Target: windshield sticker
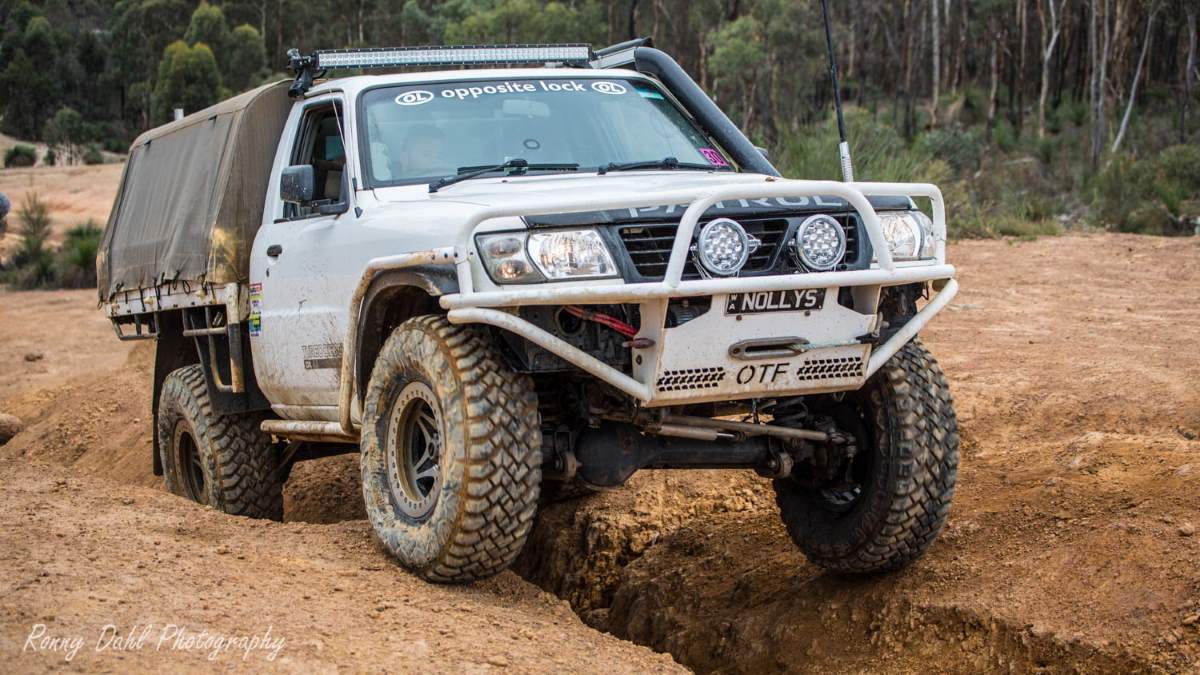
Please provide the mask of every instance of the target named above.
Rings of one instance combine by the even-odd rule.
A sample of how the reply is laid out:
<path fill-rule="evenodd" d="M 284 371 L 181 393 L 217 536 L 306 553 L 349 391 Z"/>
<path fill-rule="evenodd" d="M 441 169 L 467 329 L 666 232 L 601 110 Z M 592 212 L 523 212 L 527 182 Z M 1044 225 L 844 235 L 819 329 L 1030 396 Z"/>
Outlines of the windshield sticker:
<path fill-rule="evenodd" d="M 706 148 L 698 148 L 699 151 L 711 165 L 718 166 L 728 166 L 728 163 L 720 153 L 714 149 L 705 147 Z"/>
<path fill-rule="evenodd" d="M 624 86 L 616 82 L 598 81 L 592 83 L 591 86 L 592 90 L 602 94 L 617 95 L 625 94 L 627 90 Z"/>
<path fill-rule="evenodd" d="M 404 91 L 393 99 L 398 106 L 415 106 L 425 104 L 439 98 L 462 101 L 500 94 L 527 94 L 543 92 L 582 93 L 593 92 L 608 95 L 622 95 L 628 92 L 627 86 L 619 82 L 610 81 L 542 80 L 535 81 L 511 81 L 492 84 L 461 87 L 447 87 L 439 91 L 419 90 Z M 664 99 L 661 94 L 653 90 L 638 90 L 642 96 L 647 98 Z"/>
<path fill-rule="evenodd" d="M 582 93 L 587 91 L 584 83 L 577 81 L 540 80 L 535 82 L 506 82 L 498 84 L 444 89 L 439 93 L 442 98 L 461 100 L 475 99 L 484 96 L 500 94 L 513 94 L 543 92 L 553 92 Z M 614 83 L 593 83 L 611 85 L 621 89 L 620 93 L 624 93 L 624 88 Z M 605 91 L 601 93 L 618 93 Z"/>
<path fill-rule="evenodd" d="M 637 88 L 636 91 L 644 98 L 656 100 L 665 100 L 665 97 L 658 91 L 651 89 Z"/>
<path fill-rule="evenodd" d="M 415 90 L 402 93 L 395 98 L 395 102 L 399 105 L 404 106 L 410 106 L 419 105 L 430 102 L 434 99 L 434 94 L 425 90 Z"/>

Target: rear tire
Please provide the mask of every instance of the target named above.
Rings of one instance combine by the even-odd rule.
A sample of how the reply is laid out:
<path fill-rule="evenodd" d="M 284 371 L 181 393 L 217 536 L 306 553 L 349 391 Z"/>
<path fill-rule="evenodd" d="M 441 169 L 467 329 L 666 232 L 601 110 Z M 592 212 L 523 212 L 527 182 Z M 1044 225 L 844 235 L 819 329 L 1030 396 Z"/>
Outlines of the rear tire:
<path fill-rule="evenodd" d="M 223 415 L 215 413 L 209 398 L 202 365 L 192 365 L 172 371 L 163 382 L 156 425 L 166 488 L 172 493 L 234 515 L 281 520 L 283 515 L 282 477 L 278 469 L 278 458 L 269 436 L 259 429 L 263 417 L 257 414 Z"/>
<path fill-rule="evenodd" d="M 520 551 L 531 528 L 537 507 L 541 474 L 541 435 L 536 393 L 530 379 L 509 369 L 486 336 L 475 328 L 453 326 L 442 316 L 420 316 L 405 322 L 392 333 L 375 362 L 365 397 L 360 462 L 365 507 L 377 538 L 406 568 L 429 581 L 462 584 L 494 575 L 509 566 Z"/>
<path fill-rule="evenodd" d="M 920 557 L 936 537 L 945 523 L 955 488 L 959 448 L 957 422 L 947 381 L 936 361 L 916 339 L 905 346 L 876 373 L 862 390 L 846 397 L 841 427 L 858 427 L 865 438 L 856 439 L 861 457 L 855 459 L 856 486 L 853 490 L 805 488 L 790 478 L 774 480 L 778 506 L 790 537 L 813 563 L 827 570 L 846 573 L 868 573 L 900 569 Z"/>

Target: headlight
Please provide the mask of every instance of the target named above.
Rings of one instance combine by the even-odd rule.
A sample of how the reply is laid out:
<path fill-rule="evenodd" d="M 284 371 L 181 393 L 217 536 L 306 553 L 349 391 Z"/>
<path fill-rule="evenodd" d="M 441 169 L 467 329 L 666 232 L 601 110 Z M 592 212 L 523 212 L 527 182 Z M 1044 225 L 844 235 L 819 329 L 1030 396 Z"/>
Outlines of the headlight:
<path fill-rule="evenodd" d="M 816 271 L 826 271 L 836 266 L 844 258 L 847 243 L 844 230 L 835 219 L 827 215 L 820 214 L 809 217 L 802 222 L 792 243 L 793 254 L 806 268 Z"/>
<path fill-rule="evenodd" d="M 617 274 L 616 266 L 600 236 L 595 230 L 540 232 L 514 232 L 479 235 L 476 240 L 482 261 L 490 277 L 498 284 L 525 284 L 545 281 L 613 277 Z"/>
<path fill-rule="evenodd" d="M 528 238 L 528 250 L 531 258 L 546 277 L 550 279 L 589 278 L 611 277 L 616 274 L 616 266 L 600 235 L 594 230 L 539 232 L 531 233 Z"/>
<path fill-rule="evenodd" d="M 894 260 L 903 261 L 932 258 L 936 253 L 936 242 L 933 235 L 933 226 L 929 218 L 919 211 L 910 211 L 906 212 L 886 212 L 878 214 L 879 216 L 884 238 Z"/>

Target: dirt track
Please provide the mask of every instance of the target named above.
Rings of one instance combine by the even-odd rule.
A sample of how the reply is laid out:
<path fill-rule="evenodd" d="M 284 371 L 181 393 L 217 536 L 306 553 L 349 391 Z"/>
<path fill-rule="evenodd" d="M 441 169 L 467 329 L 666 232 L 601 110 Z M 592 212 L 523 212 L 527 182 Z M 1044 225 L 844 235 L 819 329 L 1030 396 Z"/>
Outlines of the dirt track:
<path fill-rule="evenodd" d="M 625 490 L 550 508 L 543 515 L 517 572 L 570 602 L 587 624 L 673 655 L 680 663 L 700 671 L 1198 670 L 1200 664 L 1200 413 L 1200 265 L 1200 241 L 1095 234 L 1022 242 L 966 242 L 951 246 L 964 291 L 923 336 L 950 375 L 962 423 L 963 461 L 950 525 L 926 557 L 906 572 L 862 581 L 819 574 L 787 541 L 766 483 L 744 472 L 646 472 Z M 31 426 L 0 451 L 0 573 L 0 652 L 23 668 L 53 666 L 62 655 L 19 653 L 32 623 L 45 622 L 51 632 L 93 634 L 106 623 L 173 622 L 230 634 L 248 634 L 269 624 L 288 641 L 274 665 L 288 669 L 483 668 L 641 670 L 672 667 L 669 660 L 585 627 L 559 602 L 510 573 L 473 589 L 442 589 L 414 582 L 371 546 L 359 499 L 353 456 L 298 466 L 287 486 L 287 517 L 291 523 L 260 523 L 209 512 L 163 493 L 149 471 L 149 349 L 116 342 L 87 292 L 0 295 L 0 410 L 20 416 Z M 85 669 L 157 668 L 204 664 L 204 654 L 144 650 L 80 654 L 70 666 Z"/>

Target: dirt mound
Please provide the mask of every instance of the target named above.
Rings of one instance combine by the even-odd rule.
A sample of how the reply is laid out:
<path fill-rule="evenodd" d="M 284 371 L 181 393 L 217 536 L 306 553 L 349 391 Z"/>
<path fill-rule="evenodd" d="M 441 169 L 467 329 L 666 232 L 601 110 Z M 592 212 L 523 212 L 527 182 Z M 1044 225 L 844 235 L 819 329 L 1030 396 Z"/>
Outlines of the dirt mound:
<path fill-rule="evenodd" d="M 63 652 L 23 649 L 33 626 L 45 623 L 49 637 L 82 636 L 86 640 L 69 664 L 71 670 L 159 670 L 272 667 L 290 671 L 480 672 L 509 667 L 525 672 L 684 672 L 671 659 L 584 627 L 563 602 L 508 573 L 468 588 L 429 585 L 403 572 L 376 548 L 365 522 L 322 525 L 276 523 L 227 516 L 158 491 L 82 476 L 76 471 L 26 460 L 0 460 L 0 510 L 11 515 L 0 523 L 0 597 L 0 649 L 16 672 L 64 666 Z M 217 653 L 202 644 L 159 639 L 172 628 L 232 637 L 269 635 L 284 641 L 272 661 L 269 649 Z M 141 648 L 97 650 L 105 624 L 113 624 L 120 636 L 137 638 L 147 628 L 151 636 Z"/>
<path fill-rule="evenodd" d="M 83 475 L 93 475 L 123 482 L 151 486 L 161 482 L 151 474 L 151 452 L 150 387 L 153 353 L 151 344 L 143 343 L 130 350 L 124 362 L 97 377 L 90 375 L 76 376 L 58 385 L 17 395 L 0 402 L 0 410 L 20 417 L 27 427 L 0 449 L 0 457 L 17 457 L 66 465 Z M 59 358 L 59 352 L 51 352 L 50 361 Z M 106 340 L 117 342 L 110 334 Z"/>

